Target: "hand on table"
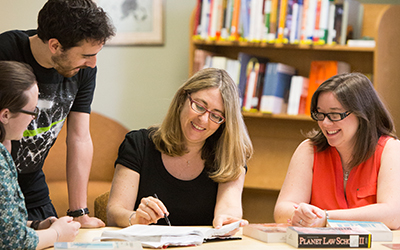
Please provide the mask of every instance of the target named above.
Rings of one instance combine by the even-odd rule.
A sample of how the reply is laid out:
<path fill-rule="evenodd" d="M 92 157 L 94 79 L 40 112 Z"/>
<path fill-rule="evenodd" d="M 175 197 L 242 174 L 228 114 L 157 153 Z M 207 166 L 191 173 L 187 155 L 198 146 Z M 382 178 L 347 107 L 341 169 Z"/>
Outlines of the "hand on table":
<path fill-rule="evenodd" d="M 315 206 L 305 203 L 300 203 L 299 205 L 295 205 L 295 209 L 291 219 L 291 222 L 293 226 L 314 227 L 324 227 L 326 223 L 325 212 L 321 209 Z"/>
<path fill-rule="evenodd" d="M 224 225 L 233 223 L 240 220 L 240 227 L 242 227 L 248 225 L 249 223 L 248 221 L 241 218 L 238 218 L 227 215 L 217 215 L 214 219 L 213 224 L 214 228 L 218 229 L 219 228 L 220 228 Z M 229 236 L 233 235 L 239 231 L 239 229 L 236 229 L 230 232 L 223 236 Z"/>
<path fill-rule="evenodd" d="M 87 215 L 82 215 L 84 216 L 75 217 L 74 220 L 75 221 L 80 223 L 82 228 L 94 228 L 105 227 L 105 223 L 99 219 L 95 217 L 90 217 Z"/>
<path fill-rule="evenodd" d="M 51 226 L 48 228 L 53 229 L 57 232 L 58 237 L 57 241 L 62 242 L 70 242 L 74 241 L 75 238 L 78 233 L 81 226 L 82 225 L 78 222 L 74 221 L 72 217 L 66 216 L 58 219 L 54 217 L 53 217 Z"/>

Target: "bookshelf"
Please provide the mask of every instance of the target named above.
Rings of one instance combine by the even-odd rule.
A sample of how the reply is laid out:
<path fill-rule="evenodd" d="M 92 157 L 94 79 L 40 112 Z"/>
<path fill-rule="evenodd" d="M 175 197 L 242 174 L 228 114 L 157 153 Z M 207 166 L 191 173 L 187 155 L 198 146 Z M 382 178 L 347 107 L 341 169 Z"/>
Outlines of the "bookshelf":
<path fill-rule="evenodd" d="M 400 5 L 364 4 L 364 14 L 362 35 L 375 38 L 376 48 L 349 47 L 341 45 L 322 45 L 324 46 L 281 44 L 273 44 L 227 41 L 214 41 L 194 40 L 190 36 L 189 75 L 193 74 L 192 70 L 195 49 L 203 49 L 229 58 L 236 59 L 239 52 L 243 52 L 269 58 L 271 62 L 279 62 L 293 66 L 297 69 L 299 75 L 308 77 L 311 61 L 316 60 L 332 60 L 345 61 L 351 65 L 351 70 L 367 74 L 373 74 L 374 86 L 388 107 L 394 119 L 396 127 L 400 129 L 400 68 L 400 49 L 398 45 L 400 38 Z M 251 222 L 273 222 L 273 209 L 276 198 L 283 183 L 291 157 L 297 146 L 304 138 L 302 132 L 308 132 L 318 125 L 307 116 L 272 115 L 247 112 L 243 114 L 254 148 L 254 156 L 248 163 L 249 170 L 246 176 L 245 187 L 243 197 L 244 217 Z M 190 28 L 193 26 L 195 10 L 192 15 Z"/>

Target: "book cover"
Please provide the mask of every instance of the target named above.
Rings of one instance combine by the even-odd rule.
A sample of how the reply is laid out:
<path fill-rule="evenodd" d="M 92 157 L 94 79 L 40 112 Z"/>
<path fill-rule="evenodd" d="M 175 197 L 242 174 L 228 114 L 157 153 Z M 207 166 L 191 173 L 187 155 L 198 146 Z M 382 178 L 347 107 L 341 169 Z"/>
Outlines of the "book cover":
<path fill-rule="evenodd" d="M 286 243 L 298 248 L 367 248 L 371 248 L 371 233 L 361 227 L 321 227 L 317 228 L 307 227 L 288 227 L 287 232 L 287 239 Z"/>
<path fill-rule="evenodd" d="M 233 10 L 232 14 L 232 18 L 230 31 L 230 35 L 229 40 L 238 40 L 239 38 L 239 22 L 241 6 L 241 0 L 234 0 Z"/>
<path fill-rule="evenodd" d="M 213 53 L 210 52 L 205 50 L 196 49 L 194 52 L 193 65 L 193 73 L 195 73 L 200 70 L 206 67 L 206 58 L 208 57 L 212 58 Z"/>
<path fill-rule="evenodd" d="M 277 30 L 278 24 L 277 25 L 278 19 L 278 12 L 279 0 L 271 0 L 271 11 L 270 15 L 268 36 L 267 41 L 270 42 L 274 42 L 277 34 Z"/>
<path fill-rule="evenodd" d="M 139 250 L 143 249 L 141 243 L 138 241 L 126 242 L 120 241 L 117 241 L 113 242 L 55 242 L 54 244 L 54 248 L 55 250 L 62 249 L 90 249 L 105 250 L 109 249 L 130 250 Z"/>
<path fill-rule="evenodd" d="M 286 22 L 286 18 L 288 5 L 288 0 L 280 0 L 279 17 L 277 35 L 277 43 L 283 43 L 284 35 L 284 31 Z"/>
<path fill-rule="evenodd" d="M 244 227 L 243 228 L 243 235 L 268 243 L 285 243 L 286 241 L 286 232 L 287 228 L 291 225 L 284 223 L 265 223 L 261 224 L 250 224 Z"/>
<path fill-rule="evenodd" d="M 275 114 L 286 113 L 287 109 L 287 104 L 289 96 L 290 88 L 291 77 L 296 74 L 296 69 L 293 67 L 285 64 L 279 63 L 267 63 L 267 71 L 264 82 L 263 93 L 261 100 L 260 109 L 261 112 L 270 113 Z"/>
<path fill-rule="evenodd" d="M 359 226 L 369 231 L 372 235 L 372 241 L 392 241 L 393 239 L 393 234 L 391 230 L 383 223 L 382 222 L 360 221 L 355 221 L 333 220 L 329 220 L 328 218 L 327 225 L 329 227 L 346 227 Z"/>
<path fill-rule="evenodd" d="M 247 73 L 246 71 L 247 78 L 245 96 L 243 102 L 243 111 L 258 111 L 259 105 L 259 99 L 261 96 L 260 92 L 264 82 L 261 82 L 264 77 L 266 64 L 269 61 L 266 58 L 252 57 L 247 65 Z"/>
<path fill-rule="evenodd" d="M 203 39 L 207 39 L 208 35 L 208 30 L 210 19 L 210 0 L 202 0 L 201 21 L 200 19 L 200 37 Z"/>
<path fill-rule="evenodd" d="M 291 84 L 290 89 L 288 104 L 287 114 L 292 115 L 304 114 L 305 104 L 305 100 L 308 93 L 308 85 L 309 79 L 305 77 L 301 76 L 293 76 L 291 80 Z"/>
<path fill-rule="evenodd" d="M 251 111 L 253 106 L 254 106 L 254 102 L 256 97 L 256 92 L 257 80 L 260 67 L 260 64 L 257 59 L 253 57 L 254 58 L 251 58 L 247 66 L 247 70 L 246 75 L 248 76 L 246 84 L 245 97 L 244 95 L 243 106 L 243 111 Z"/>
<path fill-rule="evenodd" d="M 227 58 L 223 56 L 213 56 L 212 58 L 211 67 L 215 68 L 222 69 L 226 70 L 227 60 L 229 58 Z"/>
<path fill-rule="evenodd" d="M 310 115 L 311 100 L 314 93 L 321 83 L 333 76 L 338 74 L 345 73 L 350 73 L 350 66 L 348 63 L 339 61 L 330 61 L 312 61 L 311 64 L 309 78 L 309 86 L 307 99 L 306 103 L 305 112 L 308 115 Z"/>
<path fill-rule="evenodd" d="M 343 0 L 343 9 L 341 25 L 340 35 L 340 39 L 339 44 L 344 45 L 346 45 L 347 39 L 348 24 L 349 14 L 349 0 Z"/>
<path fill-rule="evenodd" d="M 240 71 L 240 64 L 239 60 L 233 59 L 229 59 L 228 57 L 226 64 L 226 70 L 227 72 L 237 85 L 239 83 Z"/>
<path fill-rule="evenodd" d="M 240 63 L 240 69 L 238 86 L 239 90 L 239 99 L 240 97 L 241 106 L 243 106 L 243 101 L 245 93 L 248 76 L 247 67 L 249 62 L 251 58 L 256 57 L 256 56 L 242 52 L 239 52 L 238 56 L 238 60 Z M 261 58 L 264 60 L 269 60 L 266 58 Z M 259 56 L 258 59 L 261 59 Z"/>

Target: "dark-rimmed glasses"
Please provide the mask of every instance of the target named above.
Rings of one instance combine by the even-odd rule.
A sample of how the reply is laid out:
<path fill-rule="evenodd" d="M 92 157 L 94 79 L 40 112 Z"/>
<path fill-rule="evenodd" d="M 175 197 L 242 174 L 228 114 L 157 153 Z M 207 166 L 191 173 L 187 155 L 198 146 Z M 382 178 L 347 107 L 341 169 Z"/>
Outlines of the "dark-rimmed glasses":
<path fill-rule="evenodd" d="M 331 113 L 327 113 L 317 112 L 315 111 L 311 113 L 311 117 L 316 121 L 322 121 L 326 118 L 324 117 L 328 117 L 329 120 L 333 122 L 338 121 L 340 121 L 347 117 L 347 116 L 351 114 L 350 110 L 342 113 L 333 112 Z"/>
<path fill-rule="evenodd" d="M 224 122 L 225 120 L 225 118 L 219 114 L 212 111 L 208 109 L 198 102 L 192 99 L 189 93 L 188 96 L 188 97 L 190 101 L 190 105 L 193 111 L 197 112 L 195 113 L 203 114 L 207 112 L 209 112 L 209 119 L 214 122 L 218 124 L 220 124 Z"/>
<path fill-rule="evenodd" d="M 31 115 L 35 118 L 33 119 L 37 119 L 38 115 L 39 115 L 39 111 L 40 111 L 38 107 L 36 106 L 33 112 L 31 111 L 27 111 L 22 109 L 17 112 L 20 112 L 26 114 Z"/>

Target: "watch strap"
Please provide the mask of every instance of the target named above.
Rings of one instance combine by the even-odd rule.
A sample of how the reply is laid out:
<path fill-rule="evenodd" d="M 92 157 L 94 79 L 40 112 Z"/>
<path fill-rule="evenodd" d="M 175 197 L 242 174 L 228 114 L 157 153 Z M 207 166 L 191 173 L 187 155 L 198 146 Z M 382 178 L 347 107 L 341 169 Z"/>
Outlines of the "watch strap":
<path fill-rule="evenodd" d="M 68 208 L 67 215 L 73 217 L 78 217 L 82 216 L 86 214 L 89 214 L 89 212 L 88 208 L 80 208 L 80 209 L 72 211 L 71 212 Z"/>

